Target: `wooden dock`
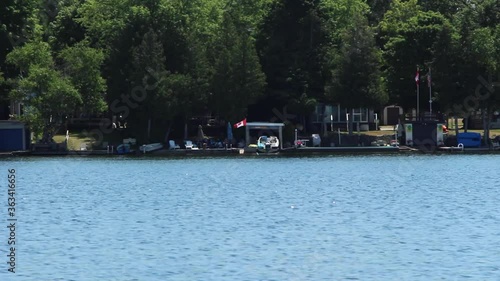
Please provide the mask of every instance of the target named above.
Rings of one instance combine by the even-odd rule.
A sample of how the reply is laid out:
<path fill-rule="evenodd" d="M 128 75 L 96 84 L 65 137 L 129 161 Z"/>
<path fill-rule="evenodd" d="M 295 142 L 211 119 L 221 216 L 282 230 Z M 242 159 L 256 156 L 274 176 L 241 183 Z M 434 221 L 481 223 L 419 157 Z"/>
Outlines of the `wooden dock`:
<path fill-rule="evenodd" d="M 452 152 L 463 152 L 464 150 L 464 148 L 462 147 L 439 147 L 438 149 L 439 151 Z"/>
<path fill-rule="evenodd" d="M 0 152 L 0 157 L 25 156 L 86 156 L 121 157 L 125 156 L 132 157 L 152 156 L 179 157 L 194 157 L 198 156 L 202 157 L 221 156 L 245 156 L 280 155 L 291 156 L 298 155 L 303 156 L 312 155 L 316 156 L 321 155 L 346 154 L 387 154 L 410 153 L 458 153 L 477 154 L 500 153 L 500 150 L 496 150 L 488 148 L 471 148 L 451 147 L 440 147 L 425 151 L 416 148 L 405 146 L 394 147 L 394 146 L 358 146 L 354 147 L 297 147 L 285 148 L 278 151 L 264 152 L 259 153 L 256 148 L 233 148 L 227 149 L 223 148 L 215 149 L 164 149 L 144 154 L 138 151 L 130 154 L 118 154 L 105 150 L 85 150 L 63 151 L 26 151 Z"/>
<path fill-rule="evenodd" d="M 281 152 L 287 153 L 291 153 L 308 154 L 308 153 L 319 154 L 323 153 L 327 154 L 336 153 L 397 153 L 400 151 L 400 147 L 387 146 L 364 146 L 359 147 L 303 147 L 291 149 L 286 149 Z"/>

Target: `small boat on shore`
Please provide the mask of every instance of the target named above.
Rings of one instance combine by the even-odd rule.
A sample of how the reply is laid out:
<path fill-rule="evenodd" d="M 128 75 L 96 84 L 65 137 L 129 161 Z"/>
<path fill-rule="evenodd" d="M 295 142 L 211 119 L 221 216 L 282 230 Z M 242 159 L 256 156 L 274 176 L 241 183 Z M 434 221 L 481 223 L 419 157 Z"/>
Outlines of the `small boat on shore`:
<path fill-rule="evenodd" d="M 118 145 L 116 149 L 116 153 L 119 154 L 133 154 L 135 152 L 132 148 L 131 150 L 131 145 L 128 143 L 124 143 L 119 145 Z"/>
<path fill-rule="evenodd" d="M 151 144 L 147 144 L 140 146 L 139 150 L 144 153 L 152 152 L 158 150 L 162 149 L 163 147 L 164 146 L 160 143 L 153 143 Z"/>

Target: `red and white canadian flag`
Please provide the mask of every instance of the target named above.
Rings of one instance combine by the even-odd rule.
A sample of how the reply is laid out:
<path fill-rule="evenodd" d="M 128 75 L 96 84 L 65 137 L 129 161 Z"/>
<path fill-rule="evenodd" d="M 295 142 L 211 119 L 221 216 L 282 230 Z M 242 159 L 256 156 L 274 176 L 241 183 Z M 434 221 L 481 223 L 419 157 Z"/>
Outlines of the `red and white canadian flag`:
<path fill-rule="evenodd" d="M 239 128 L 245 126 L 246 126 L 247 120 L 246 122 L 246 118 L 241 121 L 233 125 L 234 128 Z"/>

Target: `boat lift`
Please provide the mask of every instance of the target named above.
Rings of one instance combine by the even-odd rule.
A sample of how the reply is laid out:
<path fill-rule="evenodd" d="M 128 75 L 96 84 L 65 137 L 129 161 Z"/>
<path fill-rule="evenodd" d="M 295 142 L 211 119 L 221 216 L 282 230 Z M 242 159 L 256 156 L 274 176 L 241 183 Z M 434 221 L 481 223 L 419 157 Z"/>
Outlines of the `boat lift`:
<path fill-rule="evenodd" d="M 257 122 L 247 122 L 245 127 L 246 135 L 245 142 L 246 140 L 246 142 L 247 147 L 250 142 L 250 135 L 249 133 L 251 129 L 254 130 L 261 130 L 265 131 L 268 135 L 272 135 L 268 133 L 277 129 L 278 129 L 279 136 L 278 134 L 280 148 L 282 151 L 283 147 L 283 145 L 282 128 L 286 125 L 283 123 L 279 123 Z"/>

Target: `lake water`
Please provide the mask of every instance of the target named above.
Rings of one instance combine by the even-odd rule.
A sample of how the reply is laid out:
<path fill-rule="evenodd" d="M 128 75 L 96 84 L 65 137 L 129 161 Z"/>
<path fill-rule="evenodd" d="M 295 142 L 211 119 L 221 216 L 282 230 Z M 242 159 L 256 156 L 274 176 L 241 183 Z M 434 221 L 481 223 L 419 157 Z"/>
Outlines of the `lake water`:
<path fill-rule="evenodd" d="M 0 231 L 0 280 L 243 280 L 500 280 L 500 155 L 414 155 L 374 156 L 337 156 L 302 158 L 266 157 L 199 158 L 195 159 L 70 157 L 62 158 L 20 158 L 0 159 L 1 175 L 1 220 L 4 225 Z M 16 274 L 8 272 L 7 174 L 13 167 L 16 171 Z"/>

